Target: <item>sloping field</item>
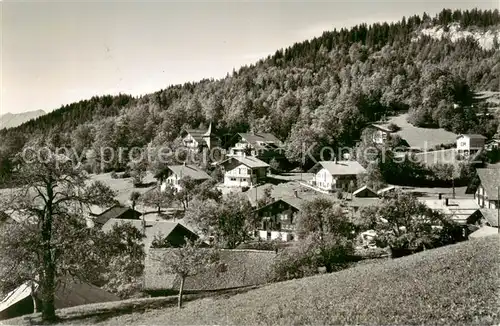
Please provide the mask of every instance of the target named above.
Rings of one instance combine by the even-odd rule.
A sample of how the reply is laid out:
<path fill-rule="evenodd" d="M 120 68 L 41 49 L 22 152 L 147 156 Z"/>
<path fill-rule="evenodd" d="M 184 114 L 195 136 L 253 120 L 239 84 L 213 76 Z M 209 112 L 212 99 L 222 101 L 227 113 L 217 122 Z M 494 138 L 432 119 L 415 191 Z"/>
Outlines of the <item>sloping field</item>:
<path fill-rule="evenodd" d="M 499 272 L 500 260 L 498 235 L 428 251 L 384 263 L 363 265 L 336 273 L 274 284 L 227 298 L 208 298 L 188 303 L 182 311 L 174 308 L 129 314 L 102 321 L 100 325 L 128 325 L 132 324 L 151 325 L 291 325 L 361 324 L 394 325 L 424 324 L 429 325 L 495 325 L 500 322 L 499 287 Z"/>
<path fill-rule="evenodd" d="M 402 129 L 396 133 L 403 139 L 406 140 L 409 146 L 421 148 L 425 150 L 429 150 L 438 145 L 445 144 L 455 143 L 456 141 L 457 134 L 445 130 L 440 128 L 423 128 L 414 126 L 407 121 L 408 114 L 407 113 L 392 117 L 391 117 L 387 123 L 393 123 L 399 126 Z"/>

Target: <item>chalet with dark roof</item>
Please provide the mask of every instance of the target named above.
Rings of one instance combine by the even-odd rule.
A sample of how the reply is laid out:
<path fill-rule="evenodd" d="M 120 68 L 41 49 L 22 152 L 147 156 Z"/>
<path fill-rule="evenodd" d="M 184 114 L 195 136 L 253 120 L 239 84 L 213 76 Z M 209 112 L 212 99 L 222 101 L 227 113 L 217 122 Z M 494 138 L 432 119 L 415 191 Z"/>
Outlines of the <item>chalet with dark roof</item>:
<path fill-rule="evenodd" d="M 171 247 L 178 247 L 185 244 L 185 238 L 193 241 L 199 238 L 197 234 L 180 223 L 169 221 L 160 220 L 154 221 L 133 220 L 115 219 L 109 219 L 101 229 L 105 232 L 109 232 L 116 225 L 129 224 L 141 231 L 145 236 L 144 241 L 145 250 L 148 251 L 156 237 L 158 239 L 160 238 L 165 240 Z"/>
<path fill-rule="evenodd" d="M 277 137 L 270 133 L 264 133 L 251 132 L 247 133 L 238 133 L 233 139 L 234 146 L 229 149 L 229 156 L 254 156 L 268 162 L 273 158 L 279 159 L 284 156 L 283 144 Z"/>
<path fill-rule="evenodd" d="M 473 197 L 477 200 L 478 205 L 482 208 L 491 208 L 493 209 L 498 208 L 499 202 L 500 173 L 500 169 L 479 168 L 476 170 L 480 181 L 480 183 Z"/>

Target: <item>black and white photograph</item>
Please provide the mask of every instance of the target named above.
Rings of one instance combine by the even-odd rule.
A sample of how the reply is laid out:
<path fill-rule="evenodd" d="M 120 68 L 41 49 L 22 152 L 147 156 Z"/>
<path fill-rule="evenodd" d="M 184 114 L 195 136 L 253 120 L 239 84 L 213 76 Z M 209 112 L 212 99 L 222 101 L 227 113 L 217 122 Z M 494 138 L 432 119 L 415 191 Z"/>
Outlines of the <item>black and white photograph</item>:
<path fill-rule="evenodd" d="M 91 0 L 0 0 L 0 325 L 95 325 L 99 326 L 182 325 L 451 325 L 500 326 L 500 0 Z"/>

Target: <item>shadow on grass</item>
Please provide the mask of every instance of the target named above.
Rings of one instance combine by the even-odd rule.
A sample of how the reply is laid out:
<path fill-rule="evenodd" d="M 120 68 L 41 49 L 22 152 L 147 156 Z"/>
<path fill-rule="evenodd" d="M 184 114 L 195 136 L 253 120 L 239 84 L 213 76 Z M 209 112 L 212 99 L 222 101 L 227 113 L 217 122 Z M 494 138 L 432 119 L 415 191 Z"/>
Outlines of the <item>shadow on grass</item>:
<path fill-rule="evenodd" d="M 85 323 L 90 325 L 105 321 L 114 317 L 135 313 L 144 313 L 144 311 L 167 308 L 176 307 L 178 303 L 178 295 L 172 295 L 170 296 L 145 298 L 92 304 L 67 308 L 56 311 L 57 315 L 57 319 L 56 324 L 70 324 L 75 321 L 81 320 L 85 320 Z M 182 301 L 186 302 L 209 297 L 218 297 L 225 298 L 257 288 L 260 286 L 253 286 L 243 288 L 199 293 L 185 294 Z M 7 325 L 43 325 L 41 317 L 41 313 L 36 313 L 2 321 L 0 321 L 1 325 L 3 321 Z"/>

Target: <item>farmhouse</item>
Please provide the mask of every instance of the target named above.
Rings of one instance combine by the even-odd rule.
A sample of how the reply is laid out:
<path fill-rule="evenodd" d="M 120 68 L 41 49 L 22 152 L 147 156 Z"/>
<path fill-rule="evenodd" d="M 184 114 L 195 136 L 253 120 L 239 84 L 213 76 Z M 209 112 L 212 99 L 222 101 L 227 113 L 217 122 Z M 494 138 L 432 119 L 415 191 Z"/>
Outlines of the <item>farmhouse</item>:
<path fill-rule="evenodd" d="M 460 155 L 467 157 L 476 153 L 481 150 L 485 147 L 485 143 L 486 137 L 478 134 L 462 134 L 457 136 L 457 150 Z"/>
<path fill-rule="evenodd" d="M 500 169 L 489 169 L 480 168 L 476 169 L 480 182 L 474 196 L 477 201 L 478 205 L 482 208 L 498 208 L 499 197 L 498 195 L 500 184 Z"/>
<path fill-rule="evenodd" d="M 309 181 L 309 184 L 322 191 L 331 192 L 340 190 L 347 191 L 351 182 L 355 182 L 357 176 L 367 172 L 357 161 L 336 161 L 320 161 L 308 172 L 314 173 L 313 179 Z"/>
<path fill-rule="evenodd" d="M 261 222 L 261 224 L 256 232 L 259 238 L 263 240 L 274 240 L 278 239 L 284 241 L 298 240 L 295 232 L 296 230 L 296 215 L 301 209 L 303 203 L 303 199 L 297 198 L 282 198 L 271 203 L 256 210 L 256 214 Z"/>
<path fill-rule="evenodd" d="M 372 139 L 374 143 L 379 144 L 383 144 L 388 140 L 390 139 L 390 135 L 394 133 L 396 131 L 394 130 L 390 129 L 389 124 L 376 123 L 378 124 L 371 124 L 370 127 L 375 130 L 374 131 L 372 135 Z"/>
<path fill-rule="evenodd" d="M 109 220 L 112 219 L 135 220 L 140 220 L 142 214 L 134 209 L 128 207 L 124 207 L 119 205 L 116 205 L 106 210 L 100 214 L 95 216 L 93 219 L 94 226 L 101 227 Z"/>
<path fill-rule="evenodd" d="M 468 224 L 476 224 L 481 218 L 481 213 L 479 209 L 480 208 L 475 199 L 459 198 L 461 199 L 440 198 L 442 199 L 436 198 L 422 197 L 417 200 L 423 203 L 432 210 L 437 211 L 459 224 L 464 226 Z"/>
<path fill-rule="evenodd" d="M 252 187 L 266 180 L 269 166 L 268 164 L 255 157 L 241 156 L 234 156 L 220 163 L 224 171 L 224 185 L 228 187 Z"/>
<path fill-rule="evenodd" d="M 183 145 L 189 149 L 193 151 L 198 151 L 205 147 L 209 149 L 212 149 L 220 145 L 220 141 L 218 137 L 213 133 L 212 128 L 211 122 L 207 130 L 201 129 L 187 129 L 181 132 L 182 140 Z"/>
<path fill-rule="evenodd" d="M 145 250 L 148 251 L 156 237 L 158 240 L 159 238 L 164 239 L 173 247 L 178 247 L 185 244 L 185 238 L 192 240 L 199 239 L 198 235 L 180 223 L 159 220 L 155 221 L 131 220 L 111 219 L 101 228 L 105 232 L 110 232 L 115 225 L 122 225 L 128 223 L 144 233 L 145 237 L 143 241 Z"/>
<path fill-rule="evenodd" d="M 219 263 L 210 269 L 197 275 L 187 277 L 185 283 L 184 290 L 191 293 L 197 292 L 223 290 L 241 288 L 252 286 L 262 285 L 268 283 L 271 270 L 276 255 L 275 251 L 248 250 L 221 250 Z M 166 295 L 178 291 L 180 283 L 180 279 L 177 275 L 167 274 L 161 269 L 161 258 L 171 253 L 174 249 L 151 249 L 150 254 L 146 256 L 144 275 L 144 290 L 149 293 Z"/>
<path fill-rule="evenodd" d="M 237 141 L 234 146 L 230 148 L 229 152 L 229 156 L 243 156 L 245 155 L 250 156 L 263 157 L 278 156 L 282 147 L 282 143 L 277 137 L 270 133 L 259 133 L 252 132 L 248 133 L 238 133 L 235 137 Z"/>
<path fill-rule="evenodd" d="M 164 180 L 161 185 L 161 191 L 165 191 L 168 185 L 172 187 L 178 191 L 180 191 L 182 188 L 179 182 L 183 177 L 189 177 L 195 181 L 200 183 L 211 178 L 207 173 L 195 165 L 184 164 L 182 165 L 172 165 L 168 166 L 162 173 Z"/>

